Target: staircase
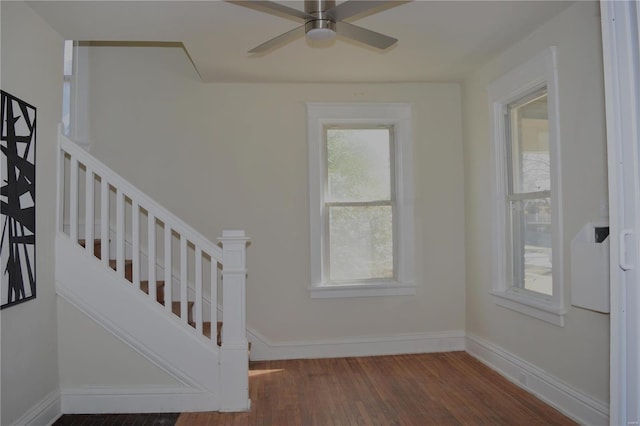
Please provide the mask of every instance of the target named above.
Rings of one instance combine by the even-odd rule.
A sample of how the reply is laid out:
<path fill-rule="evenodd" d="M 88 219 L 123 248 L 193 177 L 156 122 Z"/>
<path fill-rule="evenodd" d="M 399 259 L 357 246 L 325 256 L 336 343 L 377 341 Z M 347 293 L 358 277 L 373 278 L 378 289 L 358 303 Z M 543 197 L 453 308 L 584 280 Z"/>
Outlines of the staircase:
<path fill-rule="evenodd" d="M 130 408 L 136 411 L 245 411 L 249 408 L 248 389 L 248 343 L 246 337 L 245 291 L 246 283 L 246 238 L 243 231 L 224 231 L 219 244 L 214 244 L 60 133 L 59 150 L 56 255 L 56 290 L 59 295 L 174 378 L 184 386 L 184 395 L 160 403 Z"/>

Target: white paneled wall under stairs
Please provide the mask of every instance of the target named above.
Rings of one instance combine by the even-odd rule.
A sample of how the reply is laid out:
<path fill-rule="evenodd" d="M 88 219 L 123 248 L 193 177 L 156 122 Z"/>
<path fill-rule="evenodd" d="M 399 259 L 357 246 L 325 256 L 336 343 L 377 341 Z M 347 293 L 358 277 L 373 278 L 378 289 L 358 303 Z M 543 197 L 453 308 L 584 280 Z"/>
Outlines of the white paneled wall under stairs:
<path fill-rule="evenodd" d="M 246 248 L 248 240 L 243 231 L 224 231 L 217 244 L 210 241 L 93 157 L 78 145 L 60 133 L 59 149 L 56 257 L 56 288 L 59 295 L 185 386 L 182 396 L 172 396 L 169 403 L 149 404 L 131 407 L 129 411 L 243 411 L 249 409 L 248 388 L 248 344 L 246 336 Z M 93 404 L 91 411 L 100 410 L 100 405 Z M 83 411 L 75 405 L 71 410 Z M 105 410 L 114 409 L 106 404 Z"/>

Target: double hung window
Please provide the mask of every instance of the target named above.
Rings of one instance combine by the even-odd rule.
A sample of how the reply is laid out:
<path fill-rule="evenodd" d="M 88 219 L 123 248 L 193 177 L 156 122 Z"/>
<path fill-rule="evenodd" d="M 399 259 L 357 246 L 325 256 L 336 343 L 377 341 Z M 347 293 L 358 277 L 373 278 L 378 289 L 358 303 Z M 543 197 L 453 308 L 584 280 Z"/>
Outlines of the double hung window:
<path fill-rule="evenodd" d="M 490 105 L 493 115 L 493 132 L 495 172 L 495 249 L 493 297 L 498 305 L 562 326 L 565 312 L 562 261 L 562 215 L 560 189 L 560 142 L 556 61 L 556 50 L 552 47 L 498 79 L 489 87 Z"/>
<path fill-rule="evenodd" d="M 410 203 L 411 179 L 411 167 L 410 106 L 402 104 L 308 104 L 310 169 L 310 184 L 312 279 L 311 297 L 351 297 L 356 296 L 414 294 L 413 273 L 413 210 Z"/>
<path fill-rule="evenodd" d="M 71 40 L 65 40 L 64 47 L 64 61 L 63 84 L 63 118 L 62 116 L 63 131 L 66 136 L 70 136 L 71 130 L 71 119 L 72 97 L 72 90 L 74 57 L 74 42 Z"/>
<path fill-rule="evenodd" d="M 507 105 L 505 119 L 507 151 L 508 208 L 510 213 L 508 229 L 511 246 L 509 252 L 511 258 L 509 264 L 514 287 L 549 296 L 553 295 L 551 220 L 552 201 L 551 196 L 550 156 L 548 130 L 548 97 L 546 87 L 542 87 Z"/>
<path fill-rule="evenodd" d="M 395 278 L 394 257 L 394 212 L 395 208 L 392 151 L 393 125 L 374 128 L 364 125 L 346 126 L 326 126 L 324 130 L 326 152 L 325 209 L 325 226 L 328 232 L 324 267 L 330 282 L 339 283 L 379 280 L 391 280 Z"/>

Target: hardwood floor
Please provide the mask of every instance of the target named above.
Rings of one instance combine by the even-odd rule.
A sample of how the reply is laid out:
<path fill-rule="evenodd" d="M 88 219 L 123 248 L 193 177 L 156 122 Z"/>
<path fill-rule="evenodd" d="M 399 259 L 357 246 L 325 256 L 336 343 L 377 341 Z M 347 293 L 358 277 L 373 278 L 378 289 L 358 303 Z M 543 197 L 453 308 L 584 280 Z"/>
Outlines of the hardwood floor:
<path fill-rule="evenodd" d="M 463 351 L 443 353 L 372 357 L 252 362 L 250 374 L 250 397 L 252 401 L 251 411 L 246 413 L 182 413 L 175 426 L 292 425 L 550 425 L 575 425 L 573 421 L 513 384 Z"/>

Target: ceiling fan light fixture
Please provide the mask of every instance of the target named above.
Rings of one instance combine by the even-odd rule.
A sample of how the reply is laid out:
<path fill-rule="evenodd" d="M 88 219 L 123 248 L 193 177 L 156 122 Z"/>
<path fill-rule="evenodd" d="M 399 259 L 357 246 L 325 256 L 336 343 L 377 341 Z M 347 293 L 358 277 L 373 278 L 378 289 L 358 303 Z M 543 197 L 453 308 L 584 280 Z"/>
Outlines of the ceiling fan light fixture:
<path fill-rule="evenodd" d="M 306 35 L 310 40 L 315 41 L 321 41 L 330 40 L 334 38 L 336 34 L 335 27 L 336 29 L 335 22 L 328 19 L 319 19 L 315 20 L 309 21 L 305 23 L 305 31 Z"/>
<path fill-rule="evenodd" d="M 312 47 L 327 47 L 334 43 L 322 43 L 328 41 L 334 40 L 337 34 L 344 38 L 353 40 L 380 50 L 386 50 L 399 40 L 350 23 L 344 20 L 365 13 L 377 13 L 376 9 L 382 5 L 397 6 L 408 1 L 388 0 L 365 1 L 361 0 L 345 0 L 336 6 L 336 0 L 304 0 L 304 11 L 284 5 L 279 2 L 264 0 L 225 0 L 251 8 L 256 4 L 267 12 L 278 15 L 283 15 L 304 21 L 304 24 L 275 37 L 250 50 L 249 54 L 264 53 L 283 45 L 305 34 Z M 317 41 L 321 43 L 313 44 Z"/>

